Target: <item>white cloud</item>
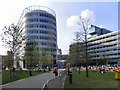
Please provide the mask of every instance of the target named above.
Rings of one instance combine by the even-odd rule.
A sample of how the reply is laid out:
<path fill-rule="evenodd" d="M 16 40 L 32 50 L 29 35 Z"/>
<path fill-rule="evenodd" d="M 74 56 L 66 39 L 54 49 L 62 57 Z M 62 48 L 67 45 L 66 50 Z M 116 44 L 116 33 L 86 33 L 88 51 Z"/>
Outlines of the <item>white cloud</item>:
<path fill-rule="evenodd" d="M 90 22 L 93 23 L 95 22 L 95 16 L 93 11 L 86 9 L 87 10 L 82 10 L 81 14 L 79 15 L 83 18 L 91 19 L 90 20 Z M 67 19 L 66 23 L 67 27 L 72 27 L 78 25 L 76 24 L 79 20 L 79 16 L 71 16 Z"/>
<path fill-rule="evenodd" d="M 90 19 L 91 23 L 94 23 L 95 19 L 95 16 L 93 11 L 86 9 L 87 10 L 82 10 L 81 14 L 80 14 L 82 18 L 85 18 Z"/>
<path fill-rule="evenodd" d="M 66 22 L 67 26 L 68 27 L 75 26 L 77 21 L 78 21 L 79 17 L 77 16 L 70 16 L 67 20 Z"/>

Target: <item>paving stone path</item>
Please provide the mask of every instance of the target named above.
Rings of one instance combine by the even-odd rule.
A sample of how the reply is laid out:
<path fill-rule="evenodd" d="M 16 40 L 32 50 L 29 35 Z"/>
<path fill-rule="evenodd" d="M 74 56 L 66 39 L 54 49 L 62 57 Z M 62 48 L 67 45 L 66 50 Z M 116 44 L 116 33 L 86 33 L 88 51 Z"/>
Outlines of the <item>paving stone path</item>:
<path fill-rule="evenodd" d="M 2 88 L 42 88 L 45 82 L 50 79 L 55 77 L 55 76 L 52 71 L 50 72 L 49 72 L 41 74 L 34 76 L 24 79 L 13 82 L 6 84 L 2 85 Z"/>

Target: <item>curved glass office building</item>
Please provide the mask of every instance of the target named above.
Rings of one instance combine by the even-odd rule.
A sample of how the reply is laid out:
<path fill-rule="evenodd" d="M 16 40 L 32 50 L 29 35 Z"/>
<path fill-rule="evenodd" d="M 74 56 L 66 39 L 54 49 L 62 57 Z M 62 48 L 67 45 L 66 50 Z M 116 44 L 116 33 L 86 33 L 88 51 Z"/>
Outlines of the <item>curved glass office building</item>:
<path fill-rule="evenodd" d="M 41 6 L 31 6 L 26 8 L 25 8 L 18 22 L 17 27 L 21 29 L 20 31 L 22 31 L 22 36 L 25 36 L 26 37 L 26 41 L 24 42 L 35 41 L 36 41 L 37 47 L 40 51 L 43 49 L 49 54 L 53 55 L 53 59 L 54 61 L 56 60 L 57 48 L 57 38 L 56 21 L 56 15 L 54 11 L 47 7 Z"/>

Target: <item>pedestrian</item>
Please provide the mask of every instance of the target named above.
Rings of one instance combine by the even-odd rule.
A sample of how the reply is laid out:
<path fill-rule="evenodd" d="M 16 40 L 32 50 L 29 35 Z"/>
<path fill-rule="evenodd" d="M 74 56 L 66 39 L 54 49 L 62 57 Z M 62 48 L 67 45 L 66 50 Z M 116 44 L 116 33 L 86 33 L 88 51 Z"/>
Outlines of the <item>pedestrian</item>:
<path fill-rule="evenodd" d="M 47 66 L 47 72 L 49 70 L 49 66 Z"/>
<path fill-rule="evenodd" d="M 49 65 L 49 71 L 51 71 L 51 67 Z"/>
<path fill-rule="evenodd" d="M 13 66 L 13 76 L 17 75 L 16 74 L 16 70 Z"/>
<path fill-rule="evenodd" d="M 15 81 L 16 77 L 16 70 L 13 66 L 12 73 L 12 77 Z"/>
<path fill-rule="evenodd" d="M 99 71 L 101 74 L 101 68 L 100 66 Z"/>
<path fill-rule="evenodd" d="M 55 76 L 58 76 L 58 69 L 57 64 L 54 69 Z"/>

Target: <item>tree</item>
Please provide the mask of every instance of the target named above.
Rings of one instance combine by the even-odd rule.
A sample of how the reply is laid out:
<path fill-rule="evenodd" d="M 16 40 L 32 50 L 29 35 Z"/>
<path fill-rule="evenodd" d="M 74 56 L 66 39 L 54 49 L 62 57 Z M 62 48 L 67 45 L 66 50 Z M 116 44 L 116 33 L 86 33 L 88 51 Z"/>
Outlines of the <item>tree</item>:
<path fill-rule="evenodd" d="M 87 50 L 88 44 L 87 46 L 88 42 L 87 39 L 88 31 L 89 19 L 87 18 L 85 18 L 81 16 L 79 16 L 79 21 L 77 23 L 80 27 L 80 32 L 76 33 L 79 35 L 79 39 L 81 39 L 85 44 L 85 51 L 86 65 L 86 77 L 88 77 L 88 54 Z"/>
<path fill-rule="evenodd" d="M 79 42 L 72 44 L 70 48 L 69 58 L 70 62 L 73 66 L 79 66 L 79 75 L 80 73 L 80 67 L 84 61 L 85 59 L 84 60 L 84 55 L 83 50 L 81 46 L 81 43 L 77 43 Z"/>
<path fill-rule="evenodd" d="M 53 56 L 49 54 L 47 55 L 46 56 L 47 63 L 45 64 L 50 65 L 52 64 L 52 62 Z"/>
<path fill-rule="evenodd" d="M 41 49 L 39 57 L 39 65 L 43 65 L 44 69 L 45 72 L 45 65 L 51 65 L 52 63 L 53 56 L 49 54 L 47 54 L 47 52 L 43 49 Z"/>
<path fill-rule="evenodd" d="M 39 57 L 39 51 L 36 46 L 36 42 L 30 41 L 32 42 L 26 42 L 25 51 L 23 60 L 24 59 L 27 63 L 28 68 L 29 67 L 30 72 L 30 76 L 32 76 L 32 72 L 31 68 L 35 66 L 37 64 Z"/>
<path fill-rule="evenodd" d="M 12 52 L 8 51 L 7 51 L 7 56 L 4 57 L 2 61 L 2 66 L 9 68 L 13 67 L 12 66 Z"/>
<path fill-rule="evenodd" d="M 21 36 L 22 30 L 20 31 L 19 27 L 18 27 L 13 24 L 9 25 L 11 26 L 6 26 L 2 29 L 3 31 L 1 35 L 1 37 L 3 44 L 8 50 L 9 51 L 11 52 L 11 62 L 10 60 L 11 63 L 10 68 L 12 68 L 13 68 L 12 72 L 11 74 L 11 69 L 10 70 L 11 75 L 10 73 L 11 76 L 10 77 L 12 76 L 14 79 L 15 74 L 16 76 L 15 72 L 16 74 L 15 69 L 17 64 L 16 61 L 17 63 L 17 58 L 15 57 L 19 57 L 16 55 L 19 55 L 19 51 L 18 51 L 21 46 L 22 41 L 26 39 L 25 38 L 24 36 Z"/>
<path fill-rule="evenodd" d="M 47 51 L 46 53 L 45 49 L 41 49 L 41 52 L 40 52 L 42 56 L 43 68 L 45 73 L 45 67 L 47 63 L 47 58 L 46 60 Z"/>
<path fill-rule="evenodd" d="M 18 27 L 13 24 L 9 25 L 11 26 L 6 26 L 2 29 L 3 31 L 2 36 L 1 34 L 3 44 L 7 49 L 8 47 L 8 51 L 10 51 L 12 55 L 12 67 L 16 67 L 16 62 L 17 62 L 16 58 L 19 53 L 18 51 L 21 46 L 20 46 L 23 40 L 25 40 L 25 37 L 23 36 L 21 37 L 22 30 L 20 31 L 19 27 Z"/>
<path fill-rule="evenodd" d="M 42 67 L 43 61 L 43 55 L 41 54 L 40 53 L 38 61 L 39 65 L 40 71 L 42 71 Z"/>
<path fill-rule="evenodd" d="M 75 39 L 73 39 L 74 43 L 72 47 L 71 54 L 74 54 L 70 56 L 75 58 L 73 60 L 73 61 L 78 67 L 79 65 L 79 75 L 80 73 L 80 67 L 82 66 L 82 62 L 83 64 L 85 60 L 85 53 L 84 55 L 85 48 L 84 50 L 83 43 L 81 41 L 81 37 L 79 32 L 76 32 L 75 35 Z"/>
<path fill-rule="evenodd" d="M 63 60 L 68 60 L 68 55 L 64 55 L 63 57 L 62 55 Z"/>

